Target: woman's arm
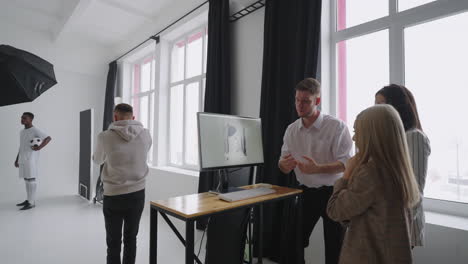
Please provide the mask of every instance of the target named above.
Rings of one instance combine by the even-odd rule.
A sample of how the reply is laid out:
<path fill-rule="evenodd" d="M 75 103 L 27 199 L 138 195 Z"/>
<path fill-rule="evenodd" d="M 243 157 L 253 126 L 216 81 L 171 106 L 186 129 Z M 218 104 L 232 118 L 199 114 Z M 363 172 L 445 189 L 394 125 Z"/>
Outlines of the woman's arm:
<path fill-rule="evenodd" d="M 422 131 L 416 130 L 407 133 L 407 139 L 409 152 L 412 164 L 413 171 L 415 176 L 421 193 L 423 193 L 425 186 L 427 173 L 428 163 L 428 157 L 431 151 L 430 144 L 428 139 Z"/>
<path fill-rule="evenodd" d="M 349 220 L 353 217 L 363 213 L 374 203 L 375 177 L 378 175 L 371 175 L 368 168 L 364 164 L 365 167 L 357 168 L 351 179 L 343 178 L 339 179 L 335 184 L 333 194 L 330 199 L 327 206 L 327 213 L 330 218 L 336 221 L 344 221 Z"/>

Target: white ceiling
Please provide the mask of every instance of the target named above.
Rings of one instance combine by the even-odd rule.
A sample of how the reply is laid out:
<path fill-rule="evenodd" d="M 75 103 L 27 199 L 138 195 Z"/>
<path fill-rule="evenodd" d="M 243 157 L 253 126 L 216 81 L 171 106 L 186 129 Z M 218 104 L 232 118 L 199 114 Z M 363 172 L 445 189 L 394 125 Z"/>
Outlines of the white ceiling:
<path fill-rule="evenodd" d="M 201 0 L 0 0 L 0 23 L 7 22 L 37 30 L 49 34 L 52 40 L 56 41 L 65 36 L 71 35 L 77 37 L 82 37 L 106 46 L 114 46 L 125 40 L 135 32 L 148 25 L 155 24 L 160 16 L 164 16 L 166 9 L 176 6 L 195 7 L 199 4 Z M 231 13 L 235 13 L 251 4 L 257 0 L 231 0 Z M 176 20 L 178 16 L 171 19 Z"/>

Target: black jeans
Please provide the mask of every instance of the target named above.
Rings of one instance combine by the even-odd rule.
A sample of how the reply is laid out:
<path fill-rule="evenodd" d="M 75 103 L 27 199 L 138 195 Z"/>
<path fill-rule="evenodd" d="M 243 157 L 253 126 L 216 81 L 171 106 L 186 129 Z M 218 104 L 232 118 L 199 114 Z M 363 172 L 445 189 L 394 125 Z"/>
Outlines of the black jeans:
<path fill-rule="evenodd" d="M 136 255 L 136 238 L 138 233 L 140 220 L 144 206 L 145 196 L 145 190 L 122 195 L 110 196 L 104 196 L 103 203 L 103 211 L 105 220 L 107 251 L 107 264 L 120 264 L 121 262 L 120 256 L 122 240 L 122 225 L 124 230 L 123 237 L 124 248 L 123 259 L 123 264 L 134 264 Z"/>
<path fill-rule="evenodd" d="M 318 188 L 311 188 L 301 185 L 303 192 L 303 233 L 304 231 L 303 244 L 304 248 L 308 247 L 310 236 L 319 218 L 322 217 L 324 234 L 325 248 L 325 254 L 326 264 L 337 264 L 339 259 L 340 252 L 343 240 L 345 230 L 341 224 L 330 219 L 326 213 L 327 203 L 333 192 L 333 186 L 325 186 Z"/>

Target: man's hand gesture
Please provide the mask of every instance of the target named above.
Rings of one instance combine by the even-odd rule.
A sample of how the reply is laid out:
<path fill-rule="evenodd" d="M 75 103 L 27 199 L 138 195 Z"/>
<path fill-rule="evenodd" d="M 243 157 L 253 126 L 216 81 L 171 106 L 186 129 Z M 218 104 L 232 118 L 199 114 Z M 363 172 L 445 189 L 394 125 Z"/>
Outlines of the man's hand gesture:
<path fill-rule="evenodd" d="M 321 166 L 318 164 L 316 162 L 313 158 L 306 156 L 301 156 L 306 160 L 303 162 L 298 162 L 298 167 L 301 171 L 302 172 L 306 174 L 312 174 L 321 173 Z"/>
<path fill-rule="evenodd" d="M 289 154 L 285 156 L 280 158 L 279 165 L 280 168 L 283 173 L 287 174 L 293 170 L 296 167 L 298 163 L 297 162 L 291 154 Z"/>

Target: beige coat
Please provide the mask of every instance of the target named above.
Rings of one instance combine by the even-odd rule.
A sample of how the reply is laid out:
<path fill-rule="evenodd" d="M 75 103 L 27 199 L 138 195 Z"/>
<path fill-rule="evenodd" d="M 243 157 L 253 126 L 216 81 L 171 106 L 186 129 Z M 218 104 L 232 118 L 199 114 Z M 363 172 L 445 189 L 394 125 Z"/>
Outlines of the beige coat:
<path fill-rule="evenodd" d="M 392 186 L 392 179 L 381 170 L 377 170 L 376 165 L 370 162 L 357 170 L 350 180 L 340 179 L 334 184 L 334 192 L 328 203 L 327 212 L 330 218 L 336 221 L 349 221 L 340 256 L 339 264 L 401 264 L 412 263 L 410 235 L 410 211 L 403 207 L 401 200 Z"/>

